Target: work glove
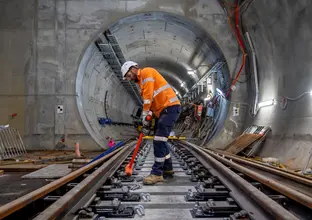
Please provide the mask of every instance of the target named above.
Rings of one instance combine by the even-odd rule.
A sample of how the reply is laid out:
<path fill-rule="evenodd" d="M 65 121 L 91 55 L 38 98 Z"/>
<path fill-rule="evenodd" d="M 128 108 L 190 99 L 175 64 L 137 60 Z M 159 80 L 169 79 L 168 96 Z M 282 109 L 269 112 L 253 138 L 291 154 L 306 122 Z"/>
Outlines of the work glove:
<path fill-rule="evenodd" d="M 141 130 L 141 134 L 142 132 L 144 136 L 148 136 L 149 135 L 151 130 L 150 129 L 149 127 L 145 127 L 143 126 Z"/>
<path fill-rule="evenodd" d="M 143 127 L 150 127 L 151 123 L 151 121 L 147 121 L 146 118 L 148 115 L 152 115 L 152 112 L 150 111 L 143 111 L 141 117 L 141 119 Z"/>

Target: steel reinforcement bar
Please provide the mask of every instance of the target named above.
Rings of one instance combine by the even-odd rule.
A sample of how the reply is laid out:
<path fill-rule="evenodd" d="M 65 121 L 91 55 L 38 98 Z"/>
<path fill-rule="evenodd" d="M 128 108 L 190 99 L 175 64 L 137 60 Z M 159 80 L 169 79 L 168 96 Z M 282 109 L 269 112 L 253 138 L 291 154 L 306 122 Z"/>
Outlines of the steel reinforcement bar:
<path fill-rule="evenodd" d="M 0 207 L 0 220 L 22 209 L 41 198 L 47 195 L 52 192 L 68 183 L 81 176 L 85 173 L 104 163 L 109 160 L 115 155 L 119 155 L 127 149 L 128 149 L 132 146 L 134 142 L 128 144 L 126 144 L 125 147 L 119 148 L 105 156 L 92 163 L 85 166 L 67 175 L 48 184 L 19 198 L 8 203 Z"/>

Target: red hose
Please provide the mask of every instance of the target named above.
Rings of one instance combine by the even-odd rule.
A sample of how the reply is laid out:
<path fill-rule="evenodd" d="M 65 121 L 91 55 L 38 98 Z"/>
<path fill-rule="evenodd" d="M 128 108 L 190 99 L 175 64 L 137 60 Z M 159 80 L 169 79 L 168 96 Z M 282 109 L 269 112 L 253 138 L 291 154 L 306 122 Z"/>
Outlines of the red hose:
<path fill-rule="evenodd" d="M 235 37 L 238 42 L 238 43 L 243 54 L 242 63 L 241 67 L 231 85 L 231 86 L 227 92 L 226 96 L 227 98 L 230 94 L 232 90 L 232 86 L 234 86 L 238 80 L 239 77 L 245 65 L 246 59 L 247 54 L 245 52 L 242 39 L 240 34 L 239 25 L 239 8 L 237 4 L 235 11 L 235 21 L 236 33 L 235 31 L 232 24 L 230 17 L 229 15 L 228 20 L 228 22 Z"/>

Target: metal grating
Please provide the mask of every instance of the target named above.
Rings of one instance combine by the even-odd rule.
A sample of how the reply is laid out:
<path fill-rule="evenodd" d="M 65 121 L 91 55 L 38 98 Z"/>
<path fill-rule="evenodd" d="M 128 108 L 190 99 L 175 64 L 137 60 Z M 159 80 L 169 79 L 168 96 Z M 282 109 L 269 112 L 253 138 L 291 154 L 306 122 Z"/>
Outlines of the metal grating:
<path fill-rule="evenodd" d="M 121 73 L 120 68 L 121 70 L 121 66 L 125 61 L 125 59 L 122 52 L 120 47 L 115 37 L 111 34 L 109 30 L 106 30 L 95 42 L 96 46 L 99 48 L 100 52 L 106 60 L 110 66 L 112 70 L 116 75 L 120 82 L 123 86 L 136 102 L 139 106 L 143 104 L 140 94 L 138 86 L 133 82 L 127 81 L 122 80 Z"/>
<path fill-rule="evenodd" d="M 0 128 L 0 160 L 2 160 L 16 157 L 26 153 L 26 150 L 21 137 L 17 129 L 13 128 Z"/>

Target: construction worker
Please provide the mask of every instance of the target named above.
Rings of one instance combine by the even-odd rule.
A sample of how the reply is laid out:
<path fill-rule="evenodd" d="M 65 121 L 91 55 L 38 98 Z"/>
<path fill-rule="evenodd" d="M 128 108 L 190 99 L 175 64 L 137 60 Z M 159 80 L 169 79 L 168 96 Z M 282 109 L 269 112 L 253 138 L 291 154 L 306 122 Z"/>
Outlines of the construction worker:
<path fill-rule="evenodd" d="M 155 161 L 152 168 L 150 175 L 143 179 L 143 183 L 149 185 L 164 181 L 163 180 L 163 175 L 173 175 L 172 161 L 170 155 L 169 150 L 166 144 L 169 134 L 172 129 L 174 124 L 178 118 L 181 111 L 180 101 L 173 90 L 167 82 L 157 70 L 153 68 L 146 68 L 140 69 L 137 63 L 131 61 L 127 61 L 121 66 L 121 71 L 123 79 L 134 81 L 139 84 L 141 91 L 141 95 L 143 99 L 143 110 L 141 118 L 143 126 L 142 131 L 145 135 L 149 133 L 149 122 L 145 120 L 146 116 L 153 113 L 157 118 L 155 135 L 153 140 Z"/>

